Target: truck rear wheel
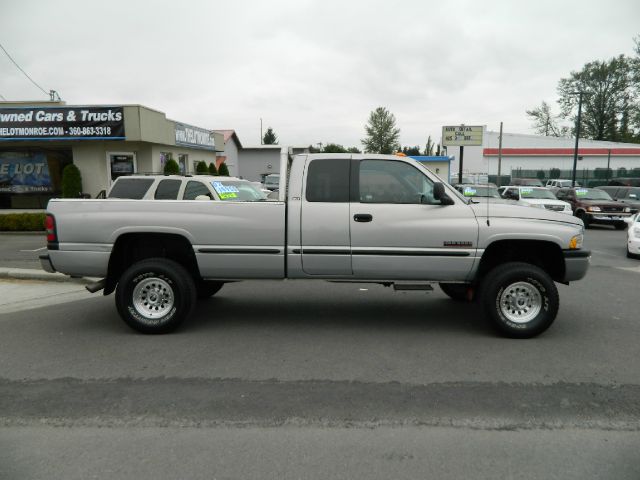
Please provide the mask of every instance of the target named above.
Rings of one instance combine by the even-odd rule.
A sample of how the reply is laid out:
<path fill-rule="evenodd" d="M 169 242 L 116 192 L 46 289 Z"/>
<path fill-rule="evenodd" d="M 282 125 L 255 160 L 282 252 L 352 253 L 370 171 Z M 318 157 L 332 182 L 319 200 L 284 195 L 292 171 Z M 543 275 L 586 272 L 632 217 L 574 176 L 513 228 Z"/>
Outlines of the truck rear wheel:
<path fill-rule="evenodd" d="M 191 312 L 195 304 L 196 298 L 196 289 L 193 279 L 186 269 L 175 261 L 163 258 L 153 258 L 137 262 L 124 272 L 118 283 L 115 296 L 117 309 L 122 319 L 132 328 L 142 333 L 153 334 L 167 333 L 176 329 Z"/>
<path fill-rule="evenodd" d="M 510 262 L 498 266 L 488 273 L 483 281 L 481 300 L 487 319 L 502 334 L 511 338 L 530 338 L 538 335 L 550 327 L 556 317 L 559 306 L 559 296 L 555 284 L 548 274 L 540 268 L 530 264 L 518 262 Z"/>

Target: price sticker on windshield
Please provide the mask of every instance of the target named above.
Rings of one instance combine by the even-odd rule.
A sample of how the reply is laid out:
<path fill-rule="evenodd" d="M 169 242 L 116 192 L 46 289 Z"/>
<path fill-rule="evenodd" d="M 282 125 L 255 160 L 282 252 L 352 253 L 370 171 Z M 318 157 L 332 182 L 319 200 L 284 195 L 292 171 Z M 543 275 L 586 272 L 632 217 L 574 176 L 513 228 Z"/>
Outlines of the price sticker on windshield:
<path fill-rule="evenodd" d="M 471 187 L 465 187 L 464 190 L 464 196 L 475 196 L 477 192 L 477 190 Z"/>
<path fill-rule="evenodd" d="M 520 191 L 522 195 L 531 195 L 533 193 L 533 189 L 529 188 L 522 188 Z"/>
<path fill-rule="evenodd" d="M 576 189 L 576 195 L 579 196 L 583 196 L 587 195 L 588 191 L 587 189 Z"/>

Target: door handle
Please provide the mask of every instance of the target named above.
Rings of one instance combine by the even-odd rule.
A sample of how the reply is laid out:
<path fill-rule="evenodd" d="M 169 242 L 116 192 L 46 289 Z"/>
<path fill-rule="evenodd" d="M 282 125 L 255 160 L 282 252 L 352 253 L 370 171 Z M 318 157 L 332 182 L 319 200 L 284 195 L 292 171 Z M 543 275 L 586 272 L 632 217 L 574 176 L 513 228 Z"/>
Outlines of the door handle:
<path fill-rule="evenodd" d="M 354 221 L 359 222 L 371 222 L 373 218 L 371 214 L 354 214 Z"/>

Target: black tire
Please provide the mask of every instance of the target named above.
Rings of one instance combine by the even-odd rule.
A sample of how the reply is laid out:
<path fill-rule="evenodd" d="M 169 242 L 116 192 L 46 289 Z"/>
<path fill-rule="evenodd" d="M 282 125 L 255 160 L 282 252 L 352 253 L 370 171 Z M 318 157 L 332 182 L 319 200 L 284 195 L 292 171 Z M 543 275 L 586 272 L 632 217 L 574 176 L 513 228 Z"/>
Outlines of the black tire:
<path fill-rule="evenodd" d="M 535 337 L 549 328 L 556 318 L 559 306 L 559 296 L 554 282 L 547 273 L 538 267 L 530 264 L 519 262 L 510 262 L 498 266 L 489 272 L 482 281 L 482 290 L 480 300 L 487 319 L 502 335 L 512 338 L 528 338 Z M 530 319 L 526 318 L 533 315 Z"/>
<path fill-rule="evenodd" d="M 203 281 L 196 282 L 197 299 L 204 299 L 209 298 L 214 295 L 224 286 L 224 282 L 216 281 Z"/>
<path fill-rule="evenodd" d="M 582 220 L 584 224 L 584 227 L 585 229 L 590 228 L 590 223 L 589 216 L 583 211 L 579 212 L 578 212 L 576 216 Z"/>
<path fill-rule="evenodd" d="M 615 229 L 618 230 L 622 230 L 626 229 L 627 225 L 625 222 L 616 222 L 614 225 Z"/>
<path fill-rule="evenodd" d="M 467 294 L 470 285 L 465 284 L 439 283 L 439 285 L 443 292 L 447 295 L 452 299 L 456 301 L 469 301 Z"/>
<path fill-rule="evenodd" d="M 177 262 L 164 258 L 152 258 L 137 262 L 125 271 L 118 283 L 115 296 L 117 309 L 122 319 L 133 329 L 146 334 L 159 334 L 168 333 L 176 329 L 191 312 L 196 302 L 196 286 L 189 272 Z"/>

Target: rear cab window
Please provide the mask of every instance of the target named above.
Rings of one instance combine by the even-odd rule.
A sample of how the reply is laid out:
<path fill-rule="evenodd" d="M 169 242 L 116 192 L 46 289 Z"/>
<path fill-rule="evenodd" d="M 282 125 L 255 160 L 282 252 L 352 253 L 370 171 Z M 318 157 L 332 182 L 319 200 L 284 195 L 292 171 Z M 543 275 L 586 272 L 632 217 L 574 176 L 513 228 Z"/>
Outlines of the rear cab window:
<path fill-rule="evenodd" d="M 309 163 L 306 182 L 306 191 L 305 193 L 307 202 L 329 202 L 338 203 L 349 202 L 349 187 L 350 171 L 351 165 L 349 159 L 316 159 Z"/>
<path fill-rule="evenodd" d="M 176 200 L 181 186 L 182 182 L 181 180 L 168 179 L 166 180 L 161 180 L 157 187 L 154 195 L 154 199 L 161 200 Z"/>
<path fill-rule="evenodd" d="M 139 200 L 143 198 L 155 180 L 152 178 L 129 178 L 119 177 L 114 184 L 107 198 L 134 199 Z"/>

